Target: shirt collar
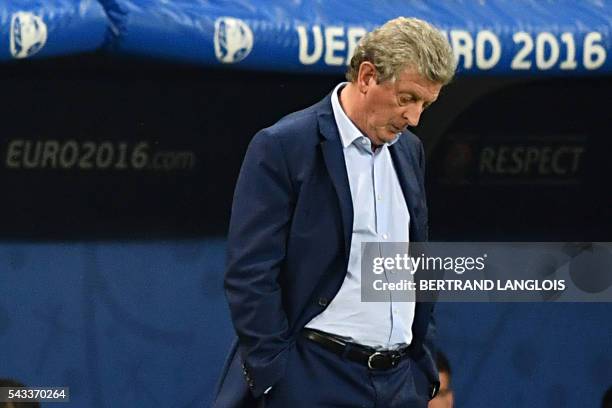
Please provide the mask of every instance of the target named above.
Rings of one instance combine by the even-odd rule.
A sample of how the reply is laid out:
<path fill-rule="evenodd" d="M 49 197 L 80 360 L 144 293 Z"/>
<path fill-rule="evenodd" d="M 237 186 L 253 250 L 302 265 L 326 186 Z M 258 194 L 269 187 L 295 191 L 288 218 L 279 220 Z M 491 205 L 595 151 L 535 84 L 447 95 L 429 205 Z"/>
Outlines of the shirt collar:
<path fill-rule="evenodd" d="M 368 139 L 368 146 L 369 144 L 369 138 L 362 133 L 349 118 L 344 111 L 340 103 L 338 95 L 339 90 L 348 84 L 348 82 L 342 82 L 336 86 L 332 94 L 331 99 L 332 107 L 335 119 L 339 132 L 343 147 L 346 148 L 356 140 L 362 138 Z M 400 132 L 395 139 L 390 142 L 383 144 L 388 146 L 392 145 L 399 140 Z"/>

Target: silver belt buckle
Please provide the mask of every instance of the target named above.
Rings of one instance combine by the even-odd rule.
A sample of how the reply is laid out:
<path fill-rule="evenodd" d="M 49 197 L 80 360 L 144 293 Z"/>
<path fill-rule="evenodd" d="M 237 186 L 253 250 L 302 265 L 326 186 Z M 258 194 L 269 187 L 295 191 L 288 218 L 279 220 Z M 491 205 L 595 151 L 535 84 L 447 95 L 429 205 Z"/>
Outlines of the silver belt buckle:
<path fill-rule="evenodd" d="M 373 360 L 376 356 L 380 356 L 384 355 L 380 352 L 375 352 L 369 356 L 368 359 L 367 364 L 369 369 L 373 370 L 376 369 L 372 366 L 372 362 Z"/>

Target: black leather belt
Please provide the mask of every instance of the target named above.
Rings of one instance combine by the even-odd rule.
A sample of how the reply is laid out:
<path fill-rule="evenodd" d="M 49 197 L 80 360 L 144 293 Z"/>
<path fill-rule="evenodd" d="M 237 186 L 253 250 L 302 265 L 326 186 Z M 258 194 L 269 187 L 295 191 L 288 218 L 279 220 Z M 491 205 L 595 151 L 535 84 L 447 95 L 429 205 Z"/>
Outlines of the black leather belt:
<path fill-rule="evenodd" d="M 301 334 L 306 338 L 339 355 L 363 365 L 372 370 L 387 370 L 393 368 L 401 361 L 411 355 L 411 349 L 408 345 L 395 350 L 383 351 L 378 351 L 373 348 L 355 343 L 348 342 L 336 336 L 316 330 L 308 329 L 304 329 Z"/>

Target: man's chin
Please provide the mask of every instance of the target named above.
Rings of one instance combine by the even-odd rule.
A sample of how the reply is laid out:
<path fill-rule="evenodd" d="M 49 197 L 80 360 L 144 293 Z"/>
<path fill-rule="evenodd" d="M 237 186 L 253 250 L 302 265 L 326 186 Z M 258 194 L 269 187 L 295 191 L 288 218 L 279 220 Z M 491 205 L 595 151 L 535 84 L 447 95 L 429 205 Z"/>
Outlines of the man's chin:
<path fill-rule="evenodd" d="M 394 130 L 387 130 L 389 131 L 385 132 L 384 138 L 385 138 L 384 142 L 386 143 L 391 142 L 397 138 L 397 137 L 401 132 L 401 130 L 396 131 Z"/>
<path fill-rule="evenodd" d="M 381 145 L 385 143 L 389 143 L 395 140 L 397 136 L 402 131 L 395 131 L 391 128 L 384 128 L 382 132 L 378 132 L 374 135 L 373 140 L 375 145 Z"/>

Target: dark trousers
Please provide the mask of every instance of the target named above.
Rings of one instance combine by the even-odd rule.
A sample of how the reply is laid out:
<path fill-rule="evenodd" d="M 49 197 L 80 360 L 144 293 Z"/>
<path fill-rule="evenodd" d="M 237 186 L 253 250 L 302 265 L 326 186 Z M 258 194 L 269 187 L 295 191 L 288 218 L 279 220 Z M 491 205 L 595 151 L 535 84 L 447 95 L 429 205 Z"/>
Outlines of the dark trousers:
<path fill-rule="evenodd" d="M 406 358 L 395 367 L 384 371 L 372 371 L 360 364 L 347 359 L 328 350 L 306 338 L 300 337 L 289 353 L 285 374 L 269 393 L 265 395 L 260 403 L 260 407 L 273 408 L 351 407 L 386 408 L 427 408 L 428 383 L 425 376 L 411 358 Z"/>

